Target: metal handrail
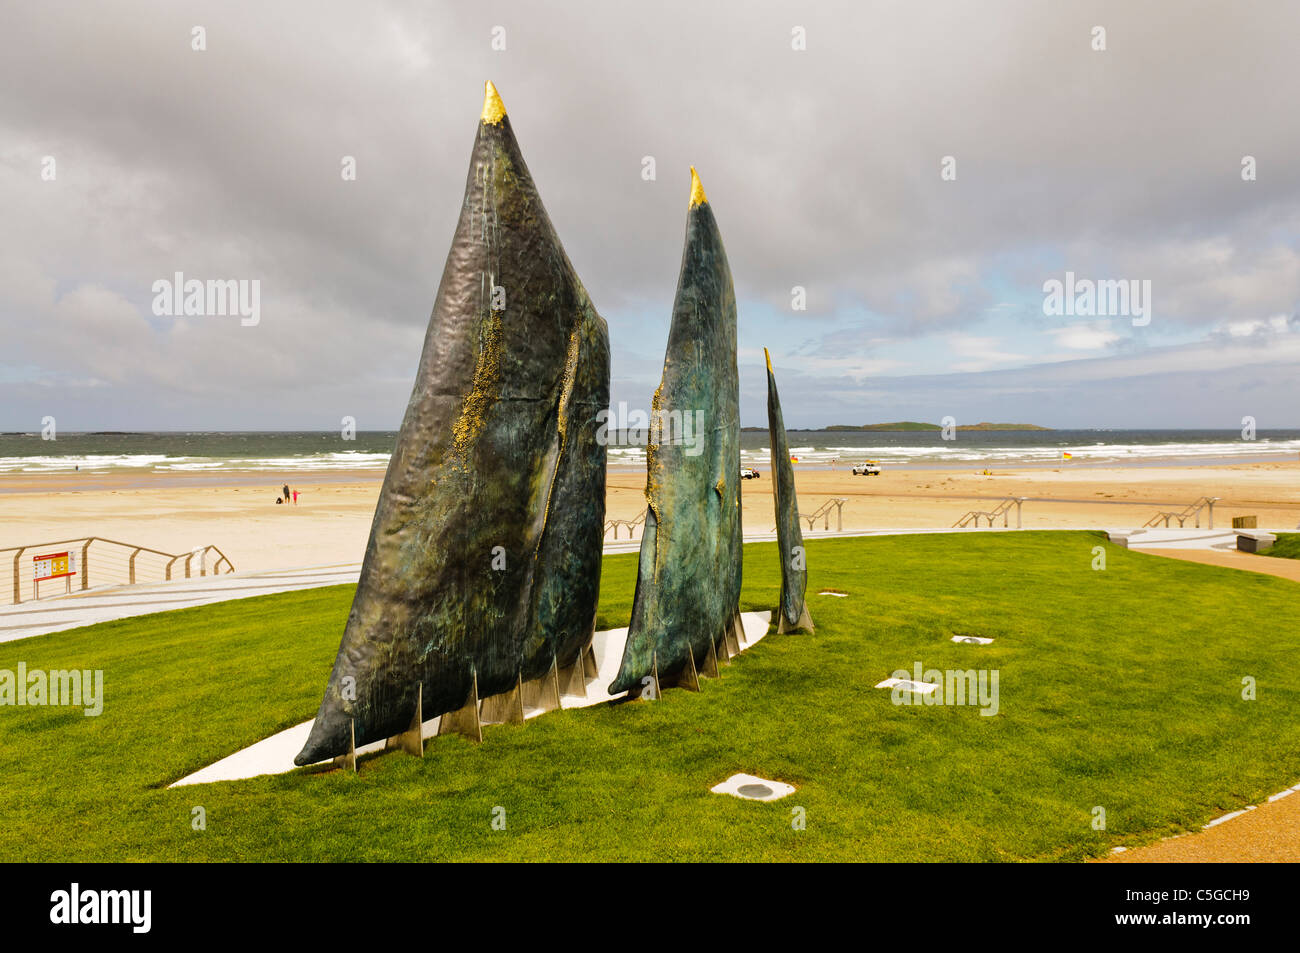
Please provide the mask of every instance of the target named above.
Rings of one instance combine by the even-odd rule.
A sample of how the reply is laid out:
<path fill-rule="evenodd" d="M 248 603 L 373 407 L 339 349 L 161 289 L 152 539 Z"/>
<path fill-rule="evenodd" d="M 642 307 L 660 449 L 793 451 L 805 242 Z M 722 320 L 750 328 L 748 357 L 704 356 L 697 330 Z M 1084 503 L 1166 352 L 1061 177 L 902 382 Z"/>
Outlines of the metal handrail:
<path fill-rule="evenodd" d="M 824 519 L 824 530 L 829 531 L 829 521 L 830 511 L 834 506 L 837 516 L 837 531 L 843 531 L 842 518 L 842 508 L 849 498 L 829 498 L 819 508 L 810 515 L 800 514 L 799 519 L 808 521 L 810 534 L 813 530 L 815 522 L 819 519 Z M 774 526 L 773 531 L 778 527 Z"/>
<path fill-rule="evenodd" d="M 1213 505 L 1221 498 L 1202 497 L 1190 504 L 1180 511 L 1159 511 L 1144 524 L 1144 528 L 1156 526 L 1162 519 L 1164 527 L 1168 528 L 1172 519 L 1177 519 L 1180 528 L 1184 526 L 1187 519 L 1195 518 L 1195 527 L 1200 529 L 1200 513 L 1203 508 L 1208 510 L 1208 528 L 1213 530 Z"/>
<path fill-rule="evenodd" d="M 985 517 L 988 521 L 988 526 L 992 528 L 994 519 L 1000 516 L 1004 522 L 1004 527 L 1009 527 L 1009 513 L 1012 506 L 1016 506 L 1017 518 L 1017 529 L 1022 528 L 1021 513 L 1021 505 L 1028 498 L 1008 497 L 1000 501 L 994 509 L 990 511 L 971 510 L 966 513 L 953 524 L 954 529 L 964 527 L 973 520 L 975 527 L 978 528 L 980 519 Z"/>
<path fill-rule="evenodd" d="M 644 523 L 647 514 L 643 511 L 635 520 L 629 520 L 613 518 L 606 521 L 605 528 L 607 534 L 612 528 L 614 532 L 614 540 L 618 539 L 618 530 L 619 526 L 626 526 L 628 530 L 628 539 L 633 538 L 633 532 L 636 527 Z"/>
<path fill-rule="evenodd" d="M 143 553 L 165 558 L 164 579 L 170 582 L 174 565 L 178 559 L 185 559 L 185 578 L 191 578 L 190 562 L 195 555 L 202 554 L 199 573 L 207 576 L 206 556 L 210 551 L 218 557 L 210 568 L 212 575 L 220 575 L 222 562 L 226 565 L 226 574 L 233 573 L 235 568 L 231 560 L 215 544 L 199 547 L 187 554 L 173 554 L 149 547 L 96 536 L 82 537 L 15 546 L 0 547 L 0 554 L 13 551 L 11 601 L 14 606 L 23 602 L 22 593 L 23 574 L 21 570 L 22 555 L 28 551 L 72 544 L 80 544 L 80 559 L 78 571 L 80 577 L 79 590 L 89 589 L 90 547 L 96 543 L 120 547 L 131 552 L 124 564 L 118 563 L 115 569 L 125 568 L 126 584 L 132 585 L 137 583 L 137 557 Z"/>

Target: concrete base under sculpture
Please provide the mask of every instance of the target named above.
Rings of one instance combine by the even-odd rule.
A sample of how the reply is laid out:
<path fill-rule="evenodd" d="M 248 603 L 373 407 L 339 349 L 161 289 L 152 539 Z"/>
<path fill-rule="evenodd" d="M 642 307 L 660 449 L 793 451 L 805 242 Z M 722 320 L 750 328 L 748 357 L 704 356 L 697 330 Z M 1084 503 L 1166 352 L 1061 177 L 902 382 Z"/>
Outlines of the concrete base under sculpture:
<path fill-rule="evenodd" d="M 313 722 L 309 720 L 256 743 L 173 783 L 172 787 L 242 779 L 264 775 L 286 773 L 296 769 L 292 759 L 309 735 Z M 582 692 L 575 691 L 577 684 L 571 681 L 561 692 L 561 707 L 565 709 L 586 707 L 623 700 L 623 693 L 612 695 L 605 690 L 606 673 L 616 670 L 622 657 L 628 629 L 622 628 L 597 632 L 592 641 L 592 651 L 586 657 L 587 668 L 582 677 Z M 734 632 L 731 637 L 737 641 L 743 637 L 741 648 L 748 650 L 765 637 L 769 629 L 769 614 L 765 612 L 740 613 L 741 632 Z M 457 716 L 466 714 L 453 712 L 423 721 L 420 727 L 422 740 L 449 733 L 463 734 L 459 726 L 448 725 Z M 355 748 L 355 757 L 360 758 L 385 751 L 388 741 L 380 741 Z M 523 716 L 527 720 L 546 714 L 547 708 L 525 706 Z"/>

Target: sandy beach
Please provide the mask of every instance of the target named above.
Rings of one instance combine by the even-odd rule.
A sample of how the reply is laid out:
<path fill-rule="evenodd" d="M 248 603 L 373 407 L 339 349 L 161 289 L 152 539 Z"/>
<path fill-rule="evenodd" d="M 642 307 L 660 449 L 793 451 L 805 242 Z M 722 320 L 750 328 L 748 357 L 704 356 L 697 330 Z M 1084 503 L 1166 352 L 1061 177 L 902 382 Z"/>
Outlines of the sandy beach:
<path fill-rule="evenodd" d="M 290 473 L 271 481 L 264 474 L 82 473 L 0 476 L 0 548 L 95 535 L 178 554 L 208 544 L 219 546 L 239 570 L 263 570 L 360 561 L 384 473 L 373 471 L 307 475 L 301 483 Z M 1300 462 L 1261 462 L 1228 465 L 1006 469 L 987 475 L 974 471 L 894 469 L 873 477 L 853 476 L 847 469 L 796 468 L 800 511 L 809 516 L 830 499 L 843 499 L 843 529 L 949 526 L 971 509 L 988 510 L 1005 497 L 1026 497 L 1021 515 L 1025 527 L 1138 528 L 1159 510 L 1177 510 L 1203 496 L 1217 496 L 1215 526 L 1229 526 L 1233 516 L 1255 515 L 1261 528 L 1294 529 L 1300 521 Z M 610 470 L 608 478 L 607 517 L 630 520 L 644 512 L 644 469 Z M 746 530 L 766 532 L 774 526 L 770 473 L 742 482 Z M 285 480 L 300 493 L 298 505 L 275 505 L 274 500 Z M 830 528 L 839 526 L 832 510 Z"/>

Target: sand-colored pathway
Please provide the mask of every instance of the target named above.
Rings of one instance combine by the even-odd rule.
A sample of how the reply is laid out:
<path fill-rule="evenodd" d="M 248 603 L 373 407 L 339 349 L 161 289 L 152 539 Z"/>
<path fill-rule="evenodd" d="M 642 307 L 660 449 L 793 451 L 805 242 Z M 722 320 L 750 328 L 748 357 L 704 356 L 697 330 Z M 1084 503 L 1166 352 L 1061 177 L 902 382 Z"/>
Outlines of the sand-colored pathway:
<path fill-rule="evenodd" d="M 1172 549 L 1143 547 L 1138 551 L 1199 563 L 1262 573 L 1300 582 L 1300 560 L 1272 557 L 1236 551 L 1225 551 L 1206 549 Z"/>
<path fill-rule="evenodd" d="M 1193 834 L 1168 839 L 1158 843 L 1111 855 L 1102 862 L 1127 863 L 1205 862 L 1300 862 L 1300 794 L 1294 793 L 1265 803 L 1230 820 Z"/>

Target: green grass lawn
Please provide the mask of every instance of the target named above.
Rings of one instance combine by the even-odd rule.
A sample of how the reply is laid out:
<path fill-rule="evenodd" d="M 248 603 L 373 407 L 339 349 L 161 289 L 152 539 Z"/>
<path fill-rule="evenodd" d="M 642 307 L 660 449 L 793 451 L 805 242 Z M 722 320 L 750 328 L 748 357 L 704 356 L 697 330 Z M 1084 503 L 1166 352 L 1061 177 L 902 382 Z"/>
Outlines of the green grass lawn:
<path fill-rule="evenodd" d="M 430 740 L 423 760 L 396 753 L 363 759 L 359 774 L 309 772 L 169 790 L 164 785 L 315 713 L 350 604 L 352 586 L 254 598 L 104 624 L 0 646 L 0 668 L 103 668 L 107 691 L 101 717 L 61 708 L 0 707 L 0 860 L 696 860 L 1080 860 L 1191 828 L 1300 781 L 1300 587 L 1284 579 L 1129 552 L 1089 532 L 909 536 L 807 541 L 815 635 L 770 636 L 694 693 L 670 689 L 663 700 L 552 713 L 521 726 L 488 727 L 481 746 L 453 737 Z M 898 706 L 873 684 L 919 661 L 927 668 L 999 670 L 999 713 L 985 718 L 977 707 Z M 625 624 L 630 613 L 636 555 L 605 558 L 600 628 Z M 744 609 L 774 606 L 779 584 L 774 543 L 745 546 Z M 738 771 L 783 780 L 799 790 L 772 804 L 710 794 L 708 788 Z M 953 644 L 954 633 L 994 637 L 990 647 Z M 207 831 L 191 830 L 191 809 L 206 809 Z M 1257 680 L 1257 701 L 1241 699 L 1245 675 Z M 806 809 L 806 830 L 792 829 L 793 807 Z M 1095 806 L 1106 808 L 1106 830 L 1092 829 Z M 1092 570 L 1095 546 L 1104 546 L 1106 569 Z M 506 809 L 504 832 L 490 824 L 497 806 Z M 813 595 L 821 587 L 843 590 L 848 599 Z"/>
<path fill-rule="evenodd" d="M 1276 535 L 1276 543 L 1262 554 L 1264 555 L 1295 559 L 1300 559 L 1300 533 L 1282 533 Z"/>

